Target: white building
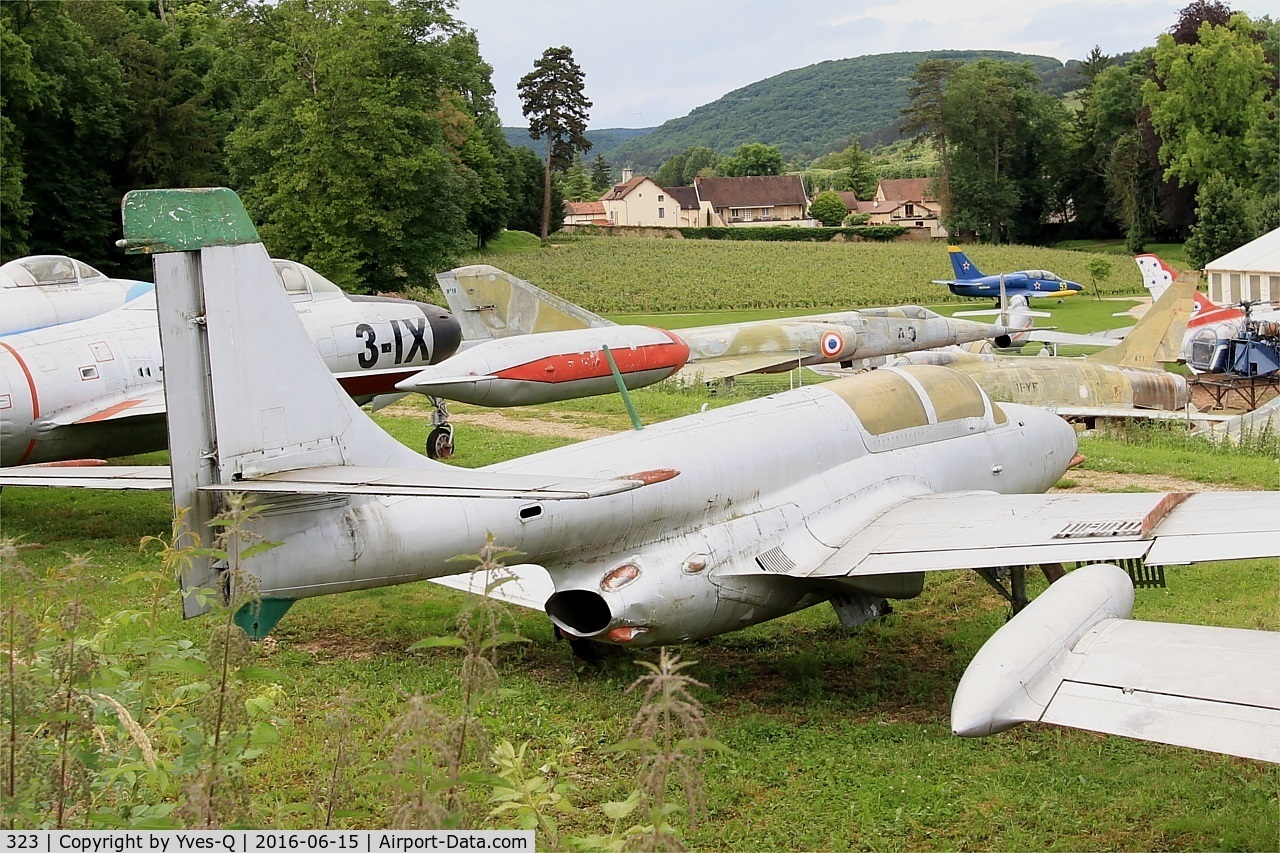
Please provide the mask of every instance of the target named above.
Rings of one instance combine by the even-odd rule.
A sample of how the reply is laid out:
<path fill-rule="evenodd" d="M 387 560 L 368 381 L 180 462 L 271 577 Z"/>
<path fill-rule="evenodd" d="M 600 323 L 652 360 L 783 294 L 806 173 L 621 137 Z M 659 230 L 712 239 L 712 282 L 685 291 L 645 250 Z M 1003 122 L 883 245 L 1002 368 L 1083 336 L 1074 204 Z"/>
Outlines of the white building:
<path fill-rule="evenodd" d="M 1204 267 L 1208 278 L 1210 299 L 1223 306 L 1244 300 L 1266 302 L 1280 302 L 1280 229 L 1275 229 L 1211 262 Z"/>

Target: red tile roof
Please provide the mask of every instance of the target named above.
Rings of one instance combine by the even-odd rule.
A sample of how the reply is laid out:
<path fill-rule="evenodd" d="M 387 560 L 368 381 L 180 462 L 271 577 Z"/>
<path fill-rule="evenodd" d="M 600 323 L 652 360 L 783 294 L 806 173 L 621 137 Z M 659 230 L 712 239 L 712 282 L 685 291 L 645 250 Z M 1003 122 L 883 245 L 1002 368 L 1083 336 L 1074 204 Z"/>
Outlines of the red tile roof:
<path fill-rule="evenodd" d="M 934 195 L 930 190 L 931 178 L 911 178 L 909 179 L 884 179 L 879 182 L 878 195 L 882 195 L 886 201 L 935 201 Z"/>
<path fill-rule="evenodd" d="M 565 211 L 567 215 L 578 215 L 576 216 L 589 215 L 603 217 L 607 214 L 603 202 L 597 201 L 585 201 L 581 202 L 565 201 Z"/>

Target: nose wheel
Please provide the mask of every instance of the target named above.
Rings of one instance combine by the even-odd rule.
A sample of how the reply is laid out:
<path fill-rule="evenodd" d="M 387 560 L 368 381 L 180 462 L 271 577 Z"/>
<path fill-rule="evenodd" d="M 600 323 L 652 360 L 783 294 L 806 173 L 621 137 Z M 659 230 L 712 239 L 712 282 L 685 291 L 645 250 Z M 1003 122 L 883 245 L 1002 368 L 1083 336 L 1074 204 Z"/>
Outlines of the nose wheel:
<path fill-rule="evenodd" d="M 448 459 L 454 454 L 454 425 L 448 421 L 448 413 L 445 401 L 441 398 L 433 397 L 431 399 L 434 409 L 432 416 L 433 430 L 429 433 L 426 443 L 425 450 L 428 457 L 432 459 Z"/>

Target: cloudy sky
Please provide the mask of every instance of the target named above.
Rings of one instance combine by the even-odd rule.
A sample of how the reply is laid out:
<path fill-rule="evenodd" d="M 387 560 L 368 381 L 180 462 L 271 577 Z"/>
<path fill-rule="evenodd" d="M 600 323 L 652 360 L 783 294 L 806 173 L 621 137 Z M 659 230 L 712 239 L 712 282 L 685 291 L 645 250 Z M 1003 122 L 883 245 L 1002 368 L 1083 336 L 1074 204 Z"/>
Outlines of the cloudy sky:
<path fill-rule="evenodd" d="M 879 53 L 941 49 L 996 49 L 1051 56 L 1063 60 L 1083 58 L 1095 44 L 1110 55 L 1153 45 L 1157 34 L 1170 28 L 1189 0 L 990 0 L 892 0 L 876 3 L 861 0 L 478 0 L 457 0 L 456 17 L 478 32 L 481 54 L 492 67 L 497 106 L 504 126 L 525 125 L 516 85 L 546 48 L 567 44 L 585 73 L 587 97 L 593 102 L 589 127 L 654 127 L 745 85 L 818 62 Z M 1264 13 L 1238 1 L 1231 6 L 1257 16 Z"/>

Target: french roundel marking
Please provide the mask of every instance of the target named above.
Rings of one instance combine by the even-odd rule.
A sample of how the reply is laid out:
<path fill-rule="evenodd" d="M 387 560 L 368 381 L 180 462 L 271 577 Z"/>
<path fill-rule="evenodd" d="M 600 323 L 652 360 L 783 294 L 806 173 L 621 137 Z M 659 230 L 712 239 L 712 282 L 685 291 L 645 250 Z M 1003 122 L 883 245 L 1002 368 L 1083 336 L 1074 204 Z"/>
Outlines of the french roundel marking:
<path fill-rule="evenodd" d="M 841 336 L 835 332 L 828 332 L 823 334 L 821 342 L 821 347 L 823 354 L 829 357 L 834 356 L 841 352 L 844 347 L 844 342 Z"/>

